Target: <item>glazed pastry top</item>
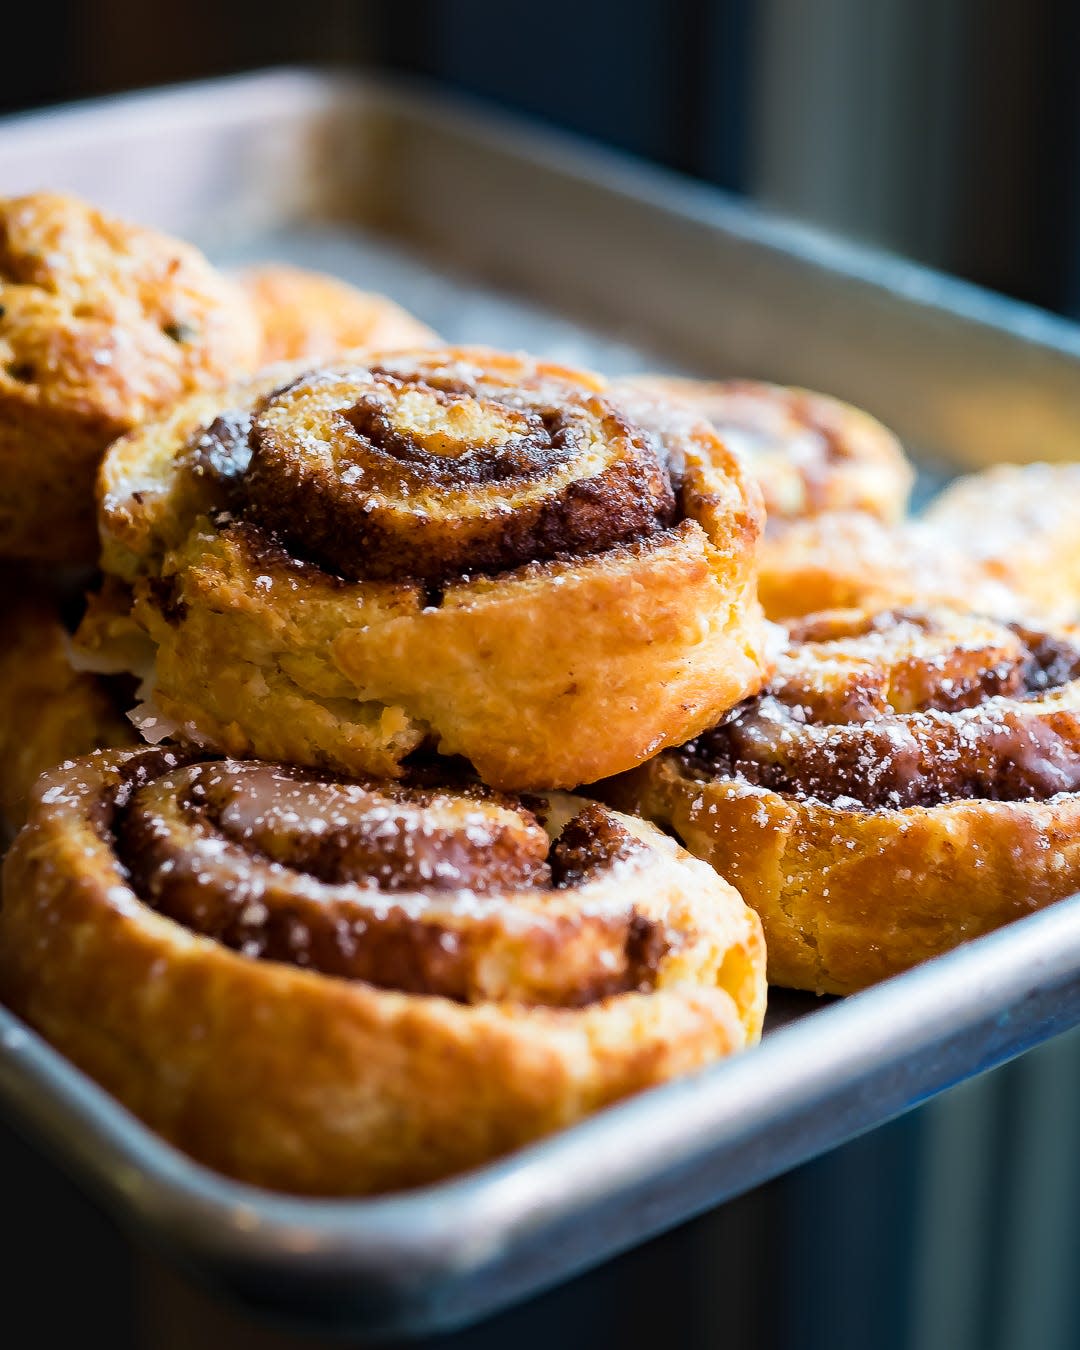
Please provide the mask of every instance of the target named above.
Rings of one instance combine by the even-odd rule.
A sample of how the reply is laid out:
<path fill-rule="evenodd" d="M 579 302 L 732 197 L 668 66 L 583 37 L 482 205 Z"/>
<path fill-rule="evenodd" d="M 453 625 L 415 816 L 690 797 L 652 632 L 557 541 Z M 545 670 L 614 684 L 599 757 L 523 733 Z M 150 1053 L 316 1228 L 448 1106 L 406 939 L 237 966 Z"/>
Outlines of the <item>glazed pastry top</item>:
<path fill-rule="evenodd" d="M 836 611 L 788 624 L 791 642 L 764 694 L 737 709 L 721 724 L 680 751 L 690 771 L 718 777 L 734 777 L 775 790 L 849 806 L 901 808 L 934 805 L 963 798 L 1010 800 L 1040 799 L 1080 787 L 1080 635 L 1054 633 L 941 611 Z"/>

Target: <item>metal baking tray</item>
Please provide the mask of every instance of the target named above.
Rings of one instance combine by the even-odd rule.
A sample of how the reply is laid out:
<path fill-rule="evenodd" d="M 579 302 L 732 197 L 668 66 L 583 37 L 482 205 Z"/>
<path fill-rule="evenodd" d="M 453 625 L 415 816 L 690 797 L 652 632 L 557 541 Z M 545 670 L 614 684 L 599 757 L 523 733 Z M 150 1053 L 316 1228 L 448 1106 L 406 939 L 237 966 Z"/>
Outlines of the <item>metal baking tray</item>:
<path fill-rule="evenodd" d="M 648 367 L 754 375 L 822 388 L 863 405 L 895 427 L 935 474 L 996 460 L 1080 456 L 1080 330 L 925 270 L 773 218 L 669 173 L 408 86 L 301 71 L 278 71 L 14 118 L 0 124 L 0 193 L 46 186 L 78 191 L 111 208 L 195 239 L 224 263 L 273 256 L 324 268 L 394 296 L 450 338 L 525 348 L 615 373 Z M 763 1045 L 694 1078 L 650 1092 L 495 1164 L 438 1186 L 375 1200 L 336 1202 L 281 1197 L 236 1184 L 201 1168 L 156 1138 L 19 1022 L 0 1009 L 0 1105 L 9 1119 L 44 1147 L 132 1230 L 235 1299 L 308 1327 L 344 1329 L 359 1337 L 411 1336 L 472 1322 L 725 1200 L 1080 1022 L 1080 896 L 843 1002 L 775 993 Z"/>

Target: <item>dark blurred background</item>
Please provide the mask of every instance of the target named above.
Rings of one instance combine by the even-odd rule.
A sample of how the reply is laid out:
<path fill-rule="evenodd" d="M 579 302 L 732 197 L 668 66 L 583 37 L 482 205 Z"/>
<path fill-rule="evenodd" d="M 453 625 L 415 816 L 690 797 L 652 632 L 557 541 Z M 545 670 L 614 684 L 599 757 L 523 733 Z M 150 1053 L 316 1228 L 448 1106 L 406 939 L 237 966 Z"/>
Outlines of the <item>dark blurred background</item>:
<path fill-rule="evenodd" d="M 422 74 L 684 170 L 795 216 L 892 249 L 1031 302 L 1067 312 L 1080 309 L 1080 6 L 1072 0 L 550 0 L 541 5 L 449 0 L 366 3 L 362 0 L 188 0 L 182 5 L 147 5 L 144 0 L 74 0 L 21 6 L 0 90 L 0 111 L 287 62 L 375 66 Z"/>
<path fill-rule="evenodd" d="M 554 0 L 538 6 L 454 0 L 378 5 L 337 0 L 149 6 L 142 0 L 21 6 L 0 85 L 2 111 L 285 62 L 359 65 L 421 75 L 667 164 L 808 222 L 899 252 L 1036 304 L 1080 317 L 1080 4 L 1065 0 L 626 0 L 609 4 Z M 769 1350 L 1072 1350 L 1080 1344 L 1080 1288 L 1075 1279 L 1080 1208 L 1080 1041 L 1064 1038 L 485 1327 L 438 1343 L 450 1350 L 666 1346 Z M 122 1347 L 309 1345 L 244 1323 L 192 1288 L 152 1253 L 138 1252 L 23 1143 L 0 1136 L 0 1191 L 35 1197 L 15 1214 L 20 1240 L 4 1263 L 5 1317 L 32 1317 L 35 1346 L 65 1345 L 78 1333 Z"/>

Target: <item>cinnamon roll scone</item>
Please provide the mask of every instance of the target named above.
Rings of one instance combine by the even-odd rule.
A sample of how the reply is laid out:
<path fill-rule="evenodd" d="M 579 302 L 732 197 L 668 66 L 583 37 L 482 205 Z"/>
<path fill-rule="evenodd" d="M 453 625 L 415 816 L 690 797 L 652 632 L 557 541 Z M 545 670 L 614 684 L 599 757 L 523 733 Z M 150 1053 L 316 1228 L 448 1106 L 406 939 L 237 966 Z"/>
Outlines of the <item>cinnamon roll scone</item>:
<path fill-rule="evenodd" d="M 888 522 L 903 517 L 915 475 L 896 437 L 868 414 L 825 394 L 742 379 L 715 382 L 650 374 L 630 379 L 627 383 L 681 401 L 709 421 L 729 446 L 745 457 L 762 490 L 770 525 L 833 511 L 861 511 Z"/>
<path fill-rule="evenodd" d="M 47 192 L 0 200 L 0 556 L 55 562 L 94 562 L 97 548 L 93 493 L 94 473 L 110 441 L 180 399 L 202 388 L 220 388 L 257 363 L 260 341 L 254 311 L 239 287 L 217 272 L 193 246 L 114 218 L 75 198 Z"/>
<path fill-rule="evenodd" d="M 763 682 L 765 628 L 754 590 L 761 498 L 738 460 L 703 422 L 652 397 L 611 397 L 601 378 L 530 358 L 474 348 L 373 355 L 283 380 L 267 375 L 216 405 L 201 399 L 116 444 L 103 465 L 100 489 L 105 566 L 133 586 L 133 615 L 155 648 L 150 716 L 214 751 L 390 776 L 420 747 L 467 758 L 485 781 L 502 788 L 566 787 L 621 771 L 705 728 Z"/>
<path fill-rule="evenodd" d="M 117 681 L 76 668 L 71 659 L 70 638 L 55 597 L 8 570 L 0 578 L 6 592 L 0 613 L 0 835 L 24 823 L 31 789 L 42 772 L 99 748 L 134 745 L 138 739 L 124 712 L 132 705 L 134 688 L 129 680 Z"/>
<path fill-rule="evenodd" d="M 1003 465 L 958 479 L 930 504 L 922 518 L 939 539 L 946 540 L 989 580 L 1014 592 L 1031 611 L 1072 621 L 1080 617 L 1080 463 L 1035 463 L 1024 465 Z"/>
<path fill-rule="evenodd" d="M 245 270 L 238 277 L 254 308 L 262 336 L 261 359 L 263 364 L 304 359 L 325 359 L 359 348 L 387 349 L 438 345 L 438 335 L 396 303 L 382 295 L 360 291 L 340 280 L 325 274 L 279 264 L 265 264 Z"/>
<path fill-rule="evenodd" d="M 857 608 L 868 610 L 912 606 L 946 606 L 979 613 L 1013 618 L 1031 608 L 1031 599 L 1007 583 L 1017 578 L 991 566 L 958 536 L 923 519 L 910 519 L 891 525 L 863 512 L 829 512 L 791 522 L 769 535 L 761 552 L 758 595 L 769 619 L 795 618 L 828 609 Z"/>
<path fill-rule="evenodd" d="M 830 612 L 790 623 L 790 643 L 766 692 L 735 710 L 714 729 L 601 789 L 604 798 L 669 827 L 688 848 L 732 881 L 763 919 L 772 983 L 840 994 L 861 988 L 1080 889 L 1080 630 L 1047 631 L 944 611 Z"/>
<path fill-rule="evenodd" d="M 761 1030 L 765 993 L 761 926 L 734 889 L 652 826 L 575 797 L 509 798 L 477 787 L 349 781 L 305 770 L 256 762 L 193 760 L 173 751 L 145 750 L 92 755 L 45 777 L 6 864 L 0 922 L 0 995 L 21 1016 L 153 1128 L 201 1162 L 247 1182 L 300 1193 L 351 1195 L 419 1185 L 490 1160 L 631 1093 L 692 1071 L 755 1042 Z"/>
<path fill-rule="evenodd" d="M 868 609 L 912 605 L 949 605 L 998 616 L 1037 615 L 1048 621 L 1070 622 L 1080 617 L 1080 465 L 1071 464 L 1003 465 L 956 480 L 918 518 L 890 525 L 861 512 L 834 512 L 790 522 L 770 535 L 762 552 L 758 593 L 769 618 L 795 617 L 828 608 L 854 606 Z"/>

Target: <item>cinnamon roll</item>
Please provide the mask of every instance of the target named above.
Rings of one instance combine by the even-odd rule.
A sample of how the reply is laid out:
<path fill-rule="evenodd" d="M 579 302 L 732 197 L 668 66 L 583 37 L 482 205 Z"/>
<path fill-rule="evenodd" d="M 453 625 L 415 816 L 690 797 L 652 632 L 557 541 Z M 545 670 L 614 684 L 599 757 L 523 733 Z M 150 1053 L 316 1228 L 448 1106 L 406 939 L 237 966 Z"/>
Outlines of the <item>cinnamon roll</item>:
<path fill-rule="evenodd" d="M 763 682 L 765 629 L 754 589 L 761 500 L 737 458 L 695 417 L 645 396 L 612 398 L 601 378 L 534 359 L 473 348 L 375 355 L 283 380 L 265 375 L 216 406 L 201 399 L 118 443 L 105 460 L 100 484 L 105 566 L 134 585 L 134 617 L 155 647 L 151 716 L 188 740 L 220 752 L 390 776 L 421 747 L 467 758 L 485 781 L 502 788 L 566 787 L 625 769 L 705 728 Z"/>
<path fill-rule="evenodd" d="M 863 411 L 823 394 L 743 379 L 715 382 L 651 375 L 632 378 L 628 383 L 682 402 L 707 419 L 730 447 L 744 456 L 762 490 L 770 525 L 833 511 L 860 511 L 888 522 L 903 517 L 915 475 L 897 439 L 882 425 Z"/>
<path fill-rule="evenodd" d="M 259 335 L 253 310 L 239 288 L 215 271 L 194 247 L 116 219 L 74 198 L 47 192 L 25 197 L 0 199 L 0 556 L 55 562 L 94 562 L 97 548 L 93 492 L 94 474 L 108 443 L 176 400 L 202 388 L 221 387 L 257 362 Z"/>
<path fill-rule="evenodd" d="M 292 767 L 237 761 L 201 761 L 170 750 L 91 755 L 41 780 L 26 826 L 6 860 L 0 924 L 0 993 L 11 1007 L 153 1128 L 201 1162 L 250 1183 L 301 1193 L 351 1195 L 418 1185 L 485 1162 L 631 1093 L 697 1069 L 758 1039 L 764 1011 L 764 961 L 759 922 L 734 889 L 652 826 L 583 800 L 559 796 L 515 800 L 478 787 L 345 780 Z"/>
<path fill-rule="evenodd" d="M 790 643 L 769 686 L 707 733 L 604 788 L 605 798 L 670 827 L 689 849 L 730 879 L 764 921 L 772 983 L 841 994 L 863 987 L 1080 889 L 1080 630 L 1051 631 L 942 611 L 835 611 L 789 624 Z"/>
<path fill-rule="evenodd" d="M 795 617 L 828 608 L 854 606 L 869 609 L 913 605 L 951 605 L 976 612 L 1009 617 L 1026 614 L 1068 623 L 1080 616 L 1080 465 L 1071 464 L 1004 465 L 956 480 L 917 519 L 890 526 L 864 513 L 829 513 L 789 523 L 769 536 L 762 553 L 759 594 L 769 618 Z"/>
<path fill-rule="evenodd" d="M 134 702 L 130 681 L 113 680 L 76 668 L 70 658 L 70 639 L 56 598 L 43 588 L 8 570 L 1 578 L 6 597 L 0 612 L 0 823 L 9 831 L 24 823 L 31 788 L 42 772 L 101 747 L 120 747 L 134 744 L 138 737 L 123 712 Z"/>
<path fill-rule="evenodd" d="M 853 607 L 868 610 L 912 606 L 946 606 L 1005 617 L 1015 617 L 1030 607 L 1030 600 L 1011 586 L 1003 569 L 996 572 L 956 535 L 920 518 L 890 525 L 864 512 L 833 512 L 790 522 L 769 535 L 762 549 L 759 579 L 759 598 L 769 619 L 795 618 L 828 609 Z"/>
<path fill-rule="evenodd" d="M 926 525 L 958 551 L 989 580 L 1015 593 L 1032 612 L 1073 620 L 1080 617 L 1080 463 L 1035 463 L 1026 465 L 1003 465 L 956 480 L 930 505 L 924 515 Z"/>
<path fill-rule="evenodd" d="M 359 348 L 387 349 L 438 345 L 439 340 L 433 331 L 387 297 L 358 290 L 332 276 L 279 264 L 266 264 L 243 271 L 238 278 L 254 308 L 262 335 L 261 364 L 304 359 L 325 359 Z"/>

